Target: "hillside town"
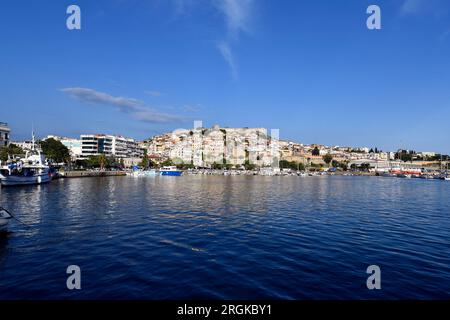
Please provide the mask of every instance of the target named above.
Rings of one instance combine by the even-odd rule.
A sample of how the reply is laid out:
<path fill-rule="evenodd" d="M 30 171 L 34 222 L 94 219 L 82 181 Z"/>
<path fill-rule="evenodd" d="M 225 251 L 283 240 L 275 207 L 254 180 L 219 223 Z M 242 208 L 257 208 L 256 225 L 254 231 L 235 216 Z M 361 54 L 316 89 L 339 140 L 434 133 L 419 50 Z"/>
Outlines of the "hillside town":
<path fill-rule="evenodd" d="M 196 121 L 192 129 L 181 129 L 168 133 L 154 136 L 141 142 L 132 138 L 109 134 L 83 134 L 76 138 L 63 137 L 56 135 L 49 135 L 40 139 L 40 141 L 56 141 L 67 149 L 69 158 L 54 159 L 62 165 L 69 163 L 87 166 L 88 160 L 101 156 L 113 160 L 124 169 L 139 166 L 148 167 L 166 165 L 174 165 L 183 169 L 246 169 L 279 168 L 304 170 L 307 168 L 316 170 L 332 168 L 345 171 L 349 169 L 383 172 L 387 172 L 393 168 L 400 168 L 414 170 L 438 170 L 448 165 L 449 155 L 441 155 L 434 152 L 419 152 L 407 150 L 399 150 L 395 152 L 383 151 L 375 147 L 358 147 L 328 146 L 317 144 L 305 144 L 279 139 L 279 131 L 262 128 L 230 128 L 217 125 L 210 128 L 204 127 L 201 121 Z M 0 147 L 6 150 L 12 146 L 24 151 L 32 149 L 33 141 L 20 141 L 12 140 L 11 130 L 7 123 L 0 122 Z M 6 160 L 4 151 L 2 161 Z"/>

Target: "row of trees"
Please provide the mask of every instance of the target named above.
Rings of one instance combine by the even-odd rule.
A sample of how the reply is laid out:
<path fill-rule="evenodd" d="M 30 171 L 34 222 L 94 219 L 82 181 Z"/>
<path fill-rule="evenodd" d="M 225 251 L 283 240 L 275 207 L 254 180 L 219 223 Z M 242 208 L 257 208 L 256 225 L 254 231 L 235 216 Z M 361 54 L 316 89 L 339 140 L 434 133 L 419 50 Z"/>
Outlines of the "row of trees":
<path fill-rule="evenodd" d="M 282 160 L 279 162 L 280 168 L 281 169 L 287 169 L 298 170 L 302 171 L 305 170 L 305 165 L 302 163 L 300 163 L 292 161 L 292 162 L 286 160 Z"/>
<path fill-rule="evenodd" d="M 9 157 L 23 156 L 25 153 L 23 149 L 18 146 L 14 144 L 10 144 L 7 146 L 0 147 L 0 160 L 3 161 L 7 161 Z"/>
<path fill-rule="evenodd" d="M 36 143 L 39 145 L 46 157 L 56 163 L 65 163 L 70 161 L 70 153 L 67 147 L 63 145 L 60 141 L 55 140 L 52 138 L 47 139 Z M 6 147 L 0 147 L 0 160 L 5 161 L 10 157 L 23 156 L 25 155 L 25 151 L 17 145 L 11 143 Z"/>

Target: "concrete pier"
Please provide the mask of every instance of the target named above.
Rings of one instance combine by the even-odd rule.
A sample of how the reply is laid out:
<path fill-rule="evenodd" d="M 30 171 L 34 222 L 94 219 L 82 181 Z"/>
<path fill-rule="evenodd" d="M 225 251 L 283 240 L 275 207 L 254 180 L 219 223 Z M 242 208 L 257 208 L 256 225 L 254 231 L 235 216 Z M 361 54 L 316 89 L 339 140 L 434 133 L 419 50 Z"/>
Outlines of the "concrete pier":
<path fill-rule="evenodd" d="M 60 172 L 61 178 L 73 178 L 92 177 L 98 177 L 119 176 L 125 176 L 127 172 L 123 171 L 63 171 L 65 172 Z"/>

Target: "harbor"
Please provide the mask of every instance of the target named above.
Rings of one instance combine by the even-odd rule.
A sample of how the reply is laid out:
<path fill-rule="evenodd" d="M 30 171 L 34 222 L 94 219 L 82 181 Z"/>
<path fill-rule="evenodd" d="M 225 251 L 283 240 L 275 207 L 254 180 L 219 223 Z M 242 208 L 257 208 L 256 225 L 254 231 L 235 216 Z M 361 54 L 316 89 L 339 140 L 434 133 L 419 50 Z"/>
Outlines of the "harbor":
<path fill-rule="evenodd" d="M 49 315 L 48 309 L 62 302 L 86 317 L 82 305 L 93 306 L 130 317 L 137 313 L 164 319 L 291 319 L 300 316 L 310 306 L 314 314 L 350 307 L 359 300 L 366 311 L 387 315 L 379 303 L 398 301 L 404 312 L 415 301 L 450 300 L 450 145 L 448 121 L 450 117 L 450 0 L 340 1 L 210 0 L 159 0 L 35 1 L 17 0 L 2 3 L 0 91 L 0 302 L 17 317 L 22 309 Z"/>
<path fill-rule="evenodd" d="M 243 299 L 250 296 L 257 299 L 449 299 L 449 253 L 450 243 L 446 233 L 450 227 L 448 217 L 450 184 L 442 182 L 428 182 L 417 179 L 395 179 L 361 176 L 326 176 L 301 178 L 292 176 L 228 176 L 183 174 L 180 178 L 159 176 L 148 178 L 123 177 L 60 179 L 41 185 L 0 189 L 1 204 L 24 224 L 9 218 L 8 232 L 0 236 L 0 299 L 187 299 Z M 383 268 L 383 290 L 376 292 L 365 289 L 367 264 L 380 263 Z M 83 274 L 81 290 L 65 290 L 67 265 L 80 265 Z"/>

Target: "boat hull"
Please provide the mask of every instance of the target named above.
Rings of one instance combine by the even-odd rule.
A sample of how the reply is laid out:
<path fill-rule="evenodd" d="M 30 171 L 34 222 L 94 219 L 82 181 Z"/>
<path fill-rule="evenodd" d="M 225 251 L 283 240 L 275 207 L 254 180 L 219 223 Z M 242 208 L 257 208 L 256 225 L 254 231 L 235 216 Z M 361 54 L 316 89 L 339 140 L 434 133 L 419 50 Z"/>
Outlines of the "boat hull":
<path fill-rule="evenodd" d="M 51 176 L 47 173 L 45 174 L 37 175 L 29 177 L 15 176 L 1 176 L 0 178 L 0 182 L 2 186 L 12 186 L 29 185 L 33 185 L 47 183 L 51 181 Z"/>
<path fill-rule="evenodd" d="M 5 232 L 7 231 L 8 223 L 9 225 L 10 218 L 0 218 L 0 232 Z"/>
<path fill-rule="evenodd" d="M 155 170 L 150 170 L 148 171 L 137 171 L 130 173 L 131 176 L 136 177 L 154 177 L 160 174 Z"/>
<path fill-rule="evenodd" d="M 161 175 L 164 176 L 180 176 L 182 175 L 182 171 L 161 171 Z"/>

